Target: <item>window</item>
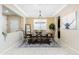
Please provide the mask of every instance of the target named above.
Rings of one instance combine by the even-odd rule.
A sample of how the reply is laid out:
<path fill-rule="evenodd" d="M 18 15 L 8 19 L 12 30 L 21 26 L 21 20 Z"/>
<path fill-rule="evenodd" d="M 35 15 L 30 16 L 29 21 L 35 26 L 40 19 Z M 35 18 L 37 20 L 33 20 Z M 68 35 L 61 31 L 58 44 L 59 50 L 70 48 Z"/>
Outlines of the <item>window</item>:
<path fill-rule="evenodd" d="M 34 30 L 46 30 L 47 28 L 47 19 L 34 19 Z"/>

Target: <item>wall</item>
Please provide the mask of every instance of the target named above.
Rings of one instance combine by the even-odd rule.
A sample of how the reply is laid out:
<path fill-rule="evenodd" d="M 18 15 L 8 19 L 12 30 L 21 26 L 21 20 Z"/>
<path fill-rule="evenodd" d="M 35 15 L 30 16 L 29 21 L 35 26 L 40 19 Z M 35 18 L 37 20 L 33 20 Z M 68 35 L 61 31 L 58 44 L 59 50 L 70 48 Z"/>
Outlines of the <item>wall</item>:
<path fill-rule="evenodd" d="M 12 32 L 16 32 L 18 30 L 24 30 L 25 25 L 24 21 L 25 19 L 23 17 L 14 15 L 9 15 L 7 16 L 7 20 L 8 26 L 7 24 L 8 29 L 7 27 L 7 32 L 10 32 L 8 33 Z"/>
<path fill-rule="evenodd" d="M 33 18 L 26 18 L 26 24 L 30 24 L 31 26 L 31 30 L 33 33 Z"/>
<path fill-rule="evenodd" d="M 7 20 L 6 22 L 6 17 L 2 15 L 2 6 L 0 4 L 0 35 L 2 32 L 6 32 L 6 24 Z"/>
<path fill-rule="evenodd" d="M 79 53 L 79 30 L 61 30 L 61 39 L 63 42 L 64 43 L 69 47 L 74 49 L 78 51 Z"/>
<path fill-rule="evenodd" d="M 12 45 L 16 44 L 17 43 L 17 41 L 19 42 L 21 40 L 23 39 L 23 32 L 20 31 L 17 31 L 17 32 L 7 33 L 7 37 L 5 41 L 4 36 L 2 35 L 2 32 L 6 32 L 6 24 L 7 24 L 6 17 L 2 15 L 2 5 L 0 5 L 0 53 L 3 52 L 4 50 L 7 50 L 9 47 L 12 47 Z M 19 40 L 19 41 L 18 41 Z"/>
<path fill-rule="evenodd" d="M 25 28 L 26 18 L 25 17 L 21 17 L 20 22 L 20 28 L 21 30 L 25 30 Z"/>
<path fill-rule="evenodd" d="M 20 29 L 20 16 L 11 15 L 7 16 L 7 18 L 8 22 L 7 20 L 8 24 L 8 26 L 7 27 L 9 28 L 7 28 L 8 32 L 15 32 L 15 31 Z"/>
<path fill-rule="evenodd" d="M 55 18 L 53 17 L 48 17 L 47 20 L 47 26 L 49 31 L 49 26 L 51 23 L 55 23 L 53 24 L 57 23 L 55 22 Z"/>
<path fill-rule="evenodd" d="M 55 18 L 51 17 L 47 17 L 46 20 L 47 18 L 47 26 L 49 29 L 49 26 L 51 23 L 55 23 Z M 26 24 L 31 24 L 31 29 L 33 32 L 33 20 L 35 19 L 30 17 L 26 19 Z M 48 28 L 47 30 L 49 30 Z"/>
<path fill-rule="evenodd" d="M 61 30 L 61 33 L 62 37 L 61 38 L 65 43 L 66 44 L 72 48 L 78 51 L 79 53 L 79 45 L 78 47 L 79 43 L 79 13 L 77 13 L 77 29 L 75 30 L 68 30 L 64 29 L 66 30 Z"/>
<path fill-rule="evenodd" d="M 68 14 L 73 12 L 76 11 L 77 11 L 77 29 L 75 30 L 73 30 L 61 29 L 61 41 L 66 45 L 68 46 L 66 47 L 69 47 L 79 52 L 79 12 L 78 14 L 79 10 L 79 5 L 68 5 L 67 7 L 60 11 L 62 12 L 58 13 L 61 15 L 59 16 L 64 16 L 68 15 Z"/>
<path fill-rule="evenodd" d="M 4 6 L 8 8 L 18 15 L 22 17 L 21 18 L 20 22 L 21 20 L 20 25 L 20 30 L 25 30 L 25 20 L 26 16 L 25 18 L 25 13 L 23 13 L 23 12 L 17 5 L 11 4 L 1 4 Z M 9 27 L 8 26 L 8 28 L 9 28 Z M 9 29 L 8 30 L 9 32 Z"/>

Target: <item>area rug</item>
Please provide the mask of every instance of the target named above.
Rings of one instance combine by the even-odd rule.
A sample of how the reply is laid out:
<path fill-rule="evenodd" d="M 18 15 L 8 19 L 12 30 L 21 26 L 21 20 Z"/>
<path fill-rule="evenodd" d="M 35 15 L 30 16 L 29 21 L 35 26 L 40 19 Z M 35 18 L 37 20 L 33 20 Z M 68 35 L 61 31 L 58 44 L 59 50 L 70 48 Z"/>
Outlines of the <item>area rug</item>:
<path fill-rule="evenodd" d="M 51 45 L 47 44 L 30 44 L 30 46 L 27 42 L 22 44 L 21 43 L 18 47 L 26 48 L 29 47 L 60 47 L 60 44 L 59 43 L 55 43 L 53 42 L 49 44 Z"/>

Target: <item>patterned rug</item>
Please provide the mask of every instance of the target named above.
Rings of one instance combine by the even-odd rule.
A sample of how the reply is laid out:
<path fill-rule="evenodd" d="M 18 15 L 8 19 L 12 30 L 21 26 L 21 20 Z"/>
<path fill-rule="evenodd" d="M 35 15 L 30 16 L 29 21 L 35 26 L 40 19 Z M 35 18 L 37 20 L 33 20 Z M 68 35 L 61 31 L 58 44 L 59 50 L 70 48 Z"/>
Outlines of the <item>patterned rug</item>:
<path fill-rule="evenodd" d="M 27 47 L 60 47 L 60 44 L 59 43 L 51 42 L 49 46 L 49 44 L 30 44 L 30 46 L 27 42 L 22 44 L 21 43 L 18 47 L 26 48 Z"/>

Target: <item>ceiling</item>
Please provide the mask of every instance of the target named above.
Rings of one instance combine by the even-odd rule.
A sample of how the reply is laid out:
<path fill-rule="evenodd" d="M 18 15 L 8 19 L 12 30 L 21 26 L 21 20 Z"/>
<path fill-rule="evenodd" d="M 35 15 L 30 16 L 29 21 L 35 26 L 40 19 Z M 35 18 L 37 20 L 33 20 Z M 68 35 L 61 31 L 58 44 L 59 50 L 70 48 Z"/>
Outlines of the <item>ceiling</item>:
<path fill-rule="evenodd" d="M 17 15 L 18 16 L 18 14 L 16 14 L 16 13 L 5 6 L 2 6 L 2 11 L 4 15 Z"/>
<path fill-rule="evenodd" d="M 41 10 L 41 13 L 42 17 L 52 17 L 58 13 L 64 6 L 67 6 L 63 4 L 17 4 L 18 7 L 23 10 L 26 15 L 26 17 L 38 17 L 39 15 L 39 10 Z"/>

